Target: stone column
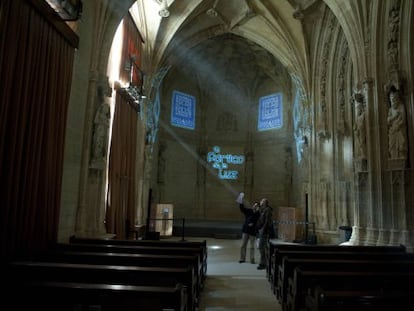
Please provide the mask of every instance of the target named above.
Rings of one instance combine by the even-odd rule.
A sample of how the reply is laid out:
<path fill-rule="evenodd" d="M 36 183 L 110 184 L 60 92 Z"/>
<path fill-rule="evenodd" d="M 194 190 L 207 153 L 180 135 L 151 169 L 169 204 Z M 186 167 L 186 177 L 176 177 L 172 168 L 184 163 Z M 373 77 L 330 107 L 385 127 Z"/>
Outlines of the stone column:
<path fill-rule="evenodd" d="M 397 245 L 402 244 L 407 245 L 409 239 L 406 220 L 407 217 L 406 212 L 406 174 L 406 159 L 391 159 L 388 161 L 389 171 L 390 197 L 389 214 L 391 221 L 391 225 L 389 241 L 389 245 Z"/>

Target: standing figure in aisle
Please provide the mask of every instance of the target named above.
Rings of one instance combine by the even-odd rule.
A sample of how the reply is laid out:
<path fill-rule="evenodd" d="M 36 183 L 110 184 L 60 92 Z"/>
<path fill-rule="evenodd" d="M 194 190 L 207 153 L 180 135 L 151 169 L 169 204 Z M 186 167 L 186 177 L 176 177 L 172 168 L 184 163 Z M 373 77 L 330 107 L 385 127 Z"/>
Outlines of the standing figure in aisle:
<path fill-rule="evenodd" d="M 257 269 L 261 270 L 266 269 L 267 265 L 267 261 L 269 254 L 269 239 L 274 237 L 273 214 L 273 208 L 269 204 L 268 199 L 264 198 L 260 202 L 260 216 L 257 225 L 259 241 L 258 247 L 260 252 L 260 261 Z"/>
<path fill-rule="evenodd" d="M 242 228 L 242 240 L 240 252 L 240 258 L 239 263 L 244 263 L 246 260 L 247 246 L 249 243 L 250 255 L 250 261 L 253 265 L 255 262 L 255 242 L 257 233 L 257 229 L 256 225 L 260 215 L 259 210 L 259 205 L 256 201 L 251 207 L 246 207 L 243 201 L 244 194 L 242 191 L 239 195 L 236 201 L 239 205 L 240 211 L 244 214 L 245 218 Z"/>

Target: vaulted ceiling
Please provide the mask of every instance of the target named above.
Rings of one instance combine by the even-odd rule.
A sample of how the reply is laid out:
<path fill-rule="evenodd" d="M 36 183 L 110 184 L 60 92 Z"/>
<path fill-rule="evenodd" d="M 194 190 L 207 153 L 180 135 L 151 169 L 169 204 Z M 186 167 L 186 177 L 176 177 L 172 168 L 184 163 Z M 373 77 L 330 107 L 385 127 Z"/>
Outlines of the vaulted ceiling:
<path fill-rule="evenodd" d="M 251 85 L 251 79 L 245 76 L 248 71 L 258 84 L 263 79 L 276 79 L 281 66 L 286 68 L 289 73 L 298 77 L 305 83 L 307 75 L 307 55 L 301 20 L 301 12 L 314 4 L 317 0 L 184 0 L 176 1 L 168 0 L 170 16 L 164 18 L 152 17 L 148 14 L 150 1 L 138 0 L 135 18 L 139 29 L 143 31 L 144 40 L 151 43 L 146 46 L 146 54 L 148 58 L 143 60 L 148 72 L 155 71 L 163 65 L 171 65 L 194 70 L 193 65 L 208 62 L 217 68 L 225 70 L 225 78 L 238 79 L 240 83 Z M 157 3 L 161 9 L 161 0 L 151 0 Z M 152 29 L 156 23 L 156 32 Z M 203 72 L 203 66 L 198 69 Z M 160 22 L 155 23 L 155 19 Z"/>

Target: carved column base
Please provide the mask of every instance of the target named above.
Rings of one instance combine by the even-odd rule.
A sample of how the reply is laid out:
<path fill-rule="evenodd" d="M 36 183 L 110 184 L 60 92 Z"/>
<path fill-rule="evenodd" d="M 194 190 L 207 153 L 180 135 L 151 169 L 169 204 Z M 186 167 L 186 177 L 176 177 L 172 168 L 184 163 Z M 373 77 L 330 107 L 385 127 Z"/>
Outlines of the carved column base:
<path fill-rule="evenodd" d="M 364 240 L 365 234 L 365 229 L 361 227 L 355 226 L 353 226 L 352 233 L 351 237 L 349 241 L 349 245 L 362 245 Z"/>
<path fill-rule="evenodd" d="M 401 230 L 391 229 L 390 232 L 390 237 L 388 245 L 393 246 L 399 245 L 400 231 Z"/>
<path fill-rule="evenodd" d="M 410 240 L 410 232 L 407 230 L 401 230 L 399 242 L 399 244 L 405 245 L 404 246 L 408 249 L 406 250 L 412 252 L 413 247 Z"/>
<path fill-rule="evenodd" d="M 367 228 L 367 233 L 366 238 L 364 244 L 365 245 L 375 245 L 377 244 L 378 230 L 379 229 L 374 228 L 370 227 L 372 228 Z"/>
<path fill-rule="evenodd" d="M 381 245 L 387 245 L 389 240 L 389 230 L 383 229 L 379 229 L 378 232 L 378 237 L 377 242 L 376 244 L 380 246 Z"/>

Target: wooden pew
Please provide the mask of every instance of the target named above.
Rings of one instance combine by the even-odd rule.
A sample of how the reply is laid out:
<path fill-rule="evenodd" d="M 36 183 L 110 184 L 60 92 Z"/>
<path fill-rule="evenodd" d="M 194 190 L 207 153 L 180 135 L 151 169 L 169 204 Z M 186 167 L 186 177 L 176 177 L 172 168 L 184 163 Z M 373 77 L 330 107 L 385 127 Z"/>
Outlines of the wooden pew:
<path fill-rule="evenodd" d="M 307 293 L 311 287 L 318 285 L 329 290 L 335 290 L 346 291 L 347 289 L 360 290 L 375 290 L 387 293 L 391 291 L 403 289 L 403 290 L 414 289 L 414 272 L 378 271 L 335 271 L 305 270 L 296 266 L 292 280 L 289 280 L 289 284 L 287 301 L 284 305 L 284 310 L 297 311 L 305 309 Z"/>
<path fill-rule="evenodd" d="M 339 260 L 385 260 L 390 261 L 401 260 L 414 261 L 414 253 L 388 253 L 356 251 L 355 252 L 349 251 L 344 251 L 340 252 L 336 251 L 317 251 L 313 252 L 305 251 L 280 251 L 278 259 L 280 262 L 275 269 L 275 275 L 270 279 L 274 282 L 271 285 L 273 291 L 276 295 L 278 299 L 280 299 L 281 289 L 284 288 L 279 285 L 284 284 L 285 275 L 284 262 L 286 258 L 292 259 L 316 260 L 320 259 Z"/>
<path fill-rule="evenodd" d="M 193 266 L 194 268 L 197 287 L 197 297 L 199 296 L 202 288 L 202 281 L 201 268 L 199 264 L 199 258 L 197 254 L 187 255 L 174 255 L 152 254 L 115 253 L 103 252 L 71 251 L 60 251 L 56 250 L 54 251 L 46 252 L 34 259 L 38 261 L 60 262 L 94 264 L 115 265 L 140 266 L 153 267 L 159 266 L 162 267 L 185 267 L 189 265 Z"/>
<path fill-rule="evenodd" d="M 268 256 L 266 259 L 267 263 L 267 267 L 266 272 L 269 282 L 270 280 L 272 272 L 273 274 L 272 268 L 272 264 L 274 255 L 273 255 L 276 249 L 284 249 L 295 248 L 299 245 L 302 246 L 306 246 L 306 244 L 300 244 L 291 242 L 287 242 L 275 239 L 270 239 L 268 242 L 269 251 Z"/>
<path fill-rule="evenodd" d="M 280 303 L 286 303 L 289 290 L 293 285 L 288 283 L 289 279 L 292 282 L 294 270 L 298 267 L 303 270 L 313 270 L 336 271 L 382 271 L 405 272 L 410 272 L 414 273 L 414 260 L 382 260 L 381 255 L 377 258 L 367 260 L 362 257 L 356 257 L 352 259 L 344 259 L 340 258 L 330 259 L 319 258 L 315 259 L 299 259 L 284 257 L 283 264 L 283 275 L 279 278 L 279 282 L 277 288 L 277 298 Z"/>
<path fill-rule="evenodd" d="M 283 269 L 281 268 L 283 259 L 286 256 L 293 258 L 322 258 L 333 259 L 339 256 L 345 259 L 351 259 L 356 257 L 354 256 L 363 257 L 367 259 L 374 258 L 378 256 L 384 256 L 389 259 L 401 257 L 407 258 L 407 254 L 404 248 L 373 246 L 355 246 L 323 245 L 316 245 L 310 246 L 296 245 L 296 247 L 286 247 L 274 248 L 273 257 L 270 272 L 269 280 L 272 289 L 275 294 L 280 275 L 283 274 Z M 357 253 L 361 255 L 353 255 Z"/>
<path fill-rule="evenodd" d="M 200 241 L 174 240 L 140 240 L 118 239 L 92 238 L 71 236 L 69 243 L 79 244 L 83 243 L 90 244 L 103 244 L 141 246 L 153 246 L 176 247 L 186 247 L 198 249 L 200 250 L 202 257 L 202 272 L 203 280 L 205 279 L 207 270 L 207 258 L 208 254 L 207 241 L 205 240 Z"/>
<path fill-rule="evenodd" d="M 124 266 L 115 265 L 78 264 L 70 263 L 49 262 L 27 261 L 16 261 L 9 263 L 7 271 L 7 279 L 23 282 L 26 281 L 44 281 L 67 282 L 96 283 L 147 286 L 174 286 L 178 283 L 184 284 L 187 288 L 188 299 L 187 304 L 192 311 L 197 309 L 196 285 L 192 266 L 177 268 Z"/>
<path fill-rule="evenodd" d="M 51 250 L 81 251 L 98 252 L 130 253 L 141 254 L 153 254 L 176 255 L 190 255 L 197 254 L 199 258 L 199 265 L 203 270 L 203 275 L 205 275 L 204 271 L 206 263 L 204 263 L 204 251 L 202 247 L 196 248 L 190 247 L 168 246 L 158 245 L 160 246 L 148 245 L 149 246 L 141 245 L 127 245 L 105 244 L 76 243 L 75 243 L 56 243 Z"/>
<path fill-rule="evenodd" d="M 281 259 L 278 259 L 277 252 L 280 251 L 294 251 L 298 250 L 303 251 L 309 250 L 314 251 L 351 251 L 349 250 L 356 251 L 374 252 L 389 253 L 406 253 L 406 248 L 404 245 L 394 246 L 374 246 L 360 245 L 350 246 L 331 244 L 302 244 L 285 242 L 277 240 L 269 240 L 269 255 L 267 265 L 267 276 L 270 282 L 275 272 L 274 268 L 281 263 Z"/>
<path fill-rule="evenodd" d="M 349 289 L 345 290 L 325 290 L 318 285 L 308 290 L 305 300 L 305 311 L 329 311 L 333 310 L 338 311 L 347 311 L 351 310 L 366 311 L 374 311 L 405 310 L 408 306 L 412 304 L 412 297 L 414 297 L 414 289 L 402 289 L 394 290 L 390 289 L 385 292 L 381 290 L 360 289 L 360 290 Z"/>
<path fill-rule="evenodd" d="M 37 281 L 12 282 L 3 293 L 4 295 L 3 304 L 11 306 L 17 310 L 36 310 L 51 311 L 57 310 L 64 311 L 83 310 L 122 311 L 142 310 L 153 311 L 168 310 L 187 311 L 187 288 L 179 284 L 172 286 L 142 286 L 113 284 L 93 283 Z"/>

